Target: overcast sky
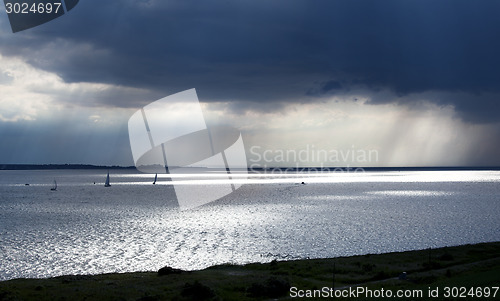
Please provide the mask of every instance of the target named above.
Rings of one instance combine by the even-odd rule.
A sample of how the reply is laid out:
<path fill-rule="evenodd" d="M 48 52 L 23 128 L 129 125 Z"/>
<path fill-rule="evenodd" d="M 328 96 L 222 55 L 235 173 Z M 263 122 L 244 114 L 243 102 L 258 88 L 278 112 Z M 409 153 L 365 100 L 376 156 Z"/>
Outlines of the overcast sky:
<path fill-rule="evenodd" d="M 298 165 L 389 166 L 500 165 L 500 17 L 500 1 L 336 1 L 332 0 L 176 1 L 110 1 L 82 0 L 75 8 L 63 16 L 43 25 L 13 34 L 5 10 L 0 16 L 0 163 L 75 163 L 133 165 L 127 130 L 127 122 L 131 115 L 146 104 L 168 95 L 196 87 L 208 123 L 225 123 L 241 129 L 250 163 L 259 161 L 256 152 L 313 149 L 339 153 L 376 151 L 378 156 L 367 161 L 352 157 L 336 162 L 324 162 L 309 158 Z"/>

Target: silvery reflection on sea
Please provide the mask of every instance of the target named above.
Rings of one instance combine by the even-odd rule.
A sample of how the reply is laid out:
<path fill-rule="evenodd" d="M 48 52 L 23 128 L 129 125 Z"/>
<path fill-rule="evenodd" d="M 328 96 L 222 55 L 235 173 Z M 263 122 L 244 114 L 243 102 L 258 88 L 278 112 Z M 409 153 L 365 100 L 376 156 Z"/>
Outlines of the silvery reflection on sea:
<path fill-rule="evenodd" d="M 500 205 L 500 171 L 426 171 L 346 173 L 291 174 L 287 175 L 251 174 L 248 179 L 241 179 L 245 184 L 235 192 L 217 201 L 193 210 L 178 210 L 171 182 L 159 174 L 157 185 L 151 185 L 155 175 L 140 174 L 126 170 L 110 170 L 112 187 L 104 188 L 105 173 L 99 170 L 48 170 L 44 171 L 0 171 L 0 279 L 24 277 L 43 277 L 67 274 L 85 274 L 155 270 L 166 265 L 184 269 L 198 269 L 221 263 L 267 262 L 273 259 L 313 258 L 407 250 L 500 240 Z M 216 177 L 207 177 L 203 185 L 218 185 L 221 180 Z M 183 179 L 175 179 L 191 186 L 190 176 L 186 175 Z M 53 179 L 57 179 L 58 191 L 51 191 Z"/>

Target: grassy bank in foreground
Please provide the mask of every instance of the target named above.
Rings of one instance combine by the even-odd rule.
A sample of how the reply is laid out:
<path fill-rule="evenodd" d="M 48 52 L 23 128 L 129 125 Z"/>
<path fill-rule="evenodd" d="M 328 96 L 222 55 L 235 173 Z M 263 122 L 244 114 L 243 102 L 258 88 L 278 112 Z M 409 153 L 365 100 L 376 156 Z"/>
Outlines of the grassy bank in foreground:
<path fill-rule="evenodd" d="M 453 298 L 444 298 L 444 287 L 500 287 L 500 242 L 435 249 L 372 255 L 367 255 L 326 259 L 317 259 L 273 262 L 265 264 L 231 265 L 214 266 L 203 270 L 190 272 L 166 268 L 158 272 L 147 272 L 76 276 L 64 276 L 46 279 L 17 279 L 0 282 L 0 300 L 192 300 L 247 300 L 290 299 L 290 288 L 295 287 L 307 295 L 307 290 L 317 290 L 334 285 L 338 289 L 360 286 L 373 290 L 380 289 L 395 291 L 405 289 L 423 292 L 423 297 L 406 298 L 401 300 L 453 300 Z M 500 299 L 500 290 L 496 294 L 496 298 L 472 298 L 468 289 L 466 296 L 455 300 Z M 432 289 L 439 288 L 439 298 L 428 298 L 429 287 Z M 363 295 L 353 298 L 340 298 L 344 300 L 363 300 Z M 406 271 L 406 280 L 399 276 Z"/>

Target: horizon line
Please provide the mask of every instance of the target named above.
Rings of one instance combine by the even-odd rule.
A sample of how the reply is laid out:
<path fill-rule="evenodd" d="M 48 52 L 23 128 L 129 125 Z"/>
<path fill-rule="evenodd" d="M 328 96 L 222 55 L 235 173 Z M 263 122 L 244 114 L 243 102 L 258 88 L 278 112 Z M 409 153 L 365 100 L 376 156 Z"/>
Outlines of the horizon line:
<path fill-rule="evenodd" d="M 252 171 L 261 171 L 275 169 L 295 171 L 306 170 L 326 170 L 343 169 L 354 170 L 358 169 L 371 170 L 500 170 L 500 166 L 496 165 L 472 165 L 440 166 L 436 165 L 436 166 L 357 166 L 300 166 L 302 167 L 293 166 L 285 167 L 287 166 L 254 167 L 252 168 L 248 167 L 247 170 Z M 32 170 L 55 169 L 137 169 L 136 166 L 110 165 L 100 165 L 77 163 L 65 163 L 61 164 L 57 163 L 40 164 L 18 163 L 14 163 L 4 164 L 0 163 L 0 170 Z M 210 167 L 198 166 L 200 167 L 194 166 L 190 168 L 208 168 Z"/>

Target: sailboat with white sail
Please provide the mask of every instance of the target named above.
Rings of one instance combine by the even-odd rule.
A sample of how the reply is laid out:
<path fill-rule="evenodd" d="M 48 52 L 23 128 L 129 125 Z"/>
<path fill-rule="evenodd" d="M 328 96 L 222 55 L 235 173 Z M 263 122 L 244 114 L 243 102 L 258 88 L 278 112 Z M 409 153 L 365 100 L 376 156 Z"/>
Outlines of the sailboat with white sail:
<path fill-rule="evenodd" d="M 109 187 L 111 186 L 110 184 L 110 180 L 109 171 L 108 171 L 105 183 L 104 187 L 105 185 L 105 187 Z"/>

